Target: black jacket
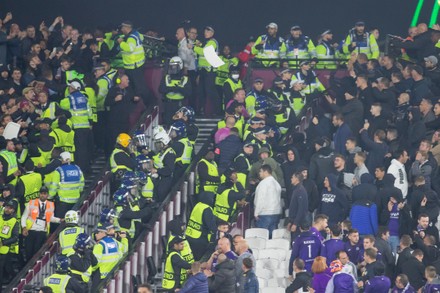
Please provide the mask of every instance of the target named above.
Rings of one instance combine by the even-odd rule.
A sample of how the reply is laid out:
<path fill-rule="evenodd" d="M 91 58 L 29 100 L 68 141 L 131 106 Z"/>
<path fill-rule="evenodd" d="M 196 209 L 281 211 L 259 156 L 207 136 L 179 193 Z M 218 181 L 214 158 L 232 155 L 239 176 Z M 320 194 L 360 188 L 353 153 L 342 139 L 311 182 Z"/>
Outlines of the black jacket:
<path fill-rule="evenodd" d="M 292 293 L 296 291 L 297 290 L 301 289 L 306 292 L 311 285 L 311 281 L 312 277 L 309 272 L 303 271 L 304 272 L 300 272 L 296 273 L 296 276 L 292 283 L 286 288 L 285 292 L 288 293 Z"/>
<path fill-rule="evenodd" d="M 216 272 L 214 276 L 208 279 L 208 286 L 210 292 L 221 293 L 228 293 L 235 292 L 236 279 L 235 272 L 235 265 L 233 261 L 229 259 L 227 259 L 216 266 Z"/>
<path fill-rule="evenodd" d="M 412 256 L 412 250 L 410 247 L 406 247 L 408 248 L 405 248 L 399 253 L 395 270 L 395 275 L 401 274 L 403 271 L 403 266 Z"/>
<path fill-rule="evenodd" d="M 367 200 L 371 202 L 376 203 L 376 205 L 379 205 L 379 201 L 377 195 L 377 189 L 375 185 L 373 184 L 374 180 L 373 176 L 368 173 L 364 173 L 366 174 L 361 175 L 361 184 L 358 185 L 352 188 L 352 201 L 353 203 L 357 201 L 363 200 Z"/>
<path fill-rule="evenodd" d="M 293 187 L 290 204 L 289 209 L 289 222 L 298 226 L 304 221 L 309 221 L 309 215 L 308 208 L 309 210 L 308 196 L 307 191 L 301 183 Z"/>
<path fill-rule="evenodd" d="M 230 165 L 233 161 L 235 157 L 239 155 L 243 148 L 243 145 L 240 138 L 236 134 L 231 134 L 228 136 L 217 145 L 216 156 L 216 160 L 218 163 L 218 167 L 219 173 L 223 173 Z"/>
<path fill-rule="evenodd" d="M 426 281 L 424 277 L 425 269 L 425 265 L 414 257 L 412 255 L 402 266 L 402 273 L 403 273 L 408 276 L 409 281 L 416 291 L 424 285 Z"/>
<path fill-rule="evenodd" d="M 333 171 L 334 167 L 333 161 L 335 156 L 333 150 L 328 147 L 324 147 L 311 156 L 310 165 L 308 176 L 311 179 L 315 181 L 318 186 L 322 186 L 325 176 Z"/>
<path fill-rule="evenodd" d="M 332 111 L 337 112 L 341 112 L 344 117 L 344 121 L 350 128 L 353 133 L 357 134 L 362 127 L 363 123 L 364 106 L 360 100 L 356 98 L 346 101 L 345 105 L 341 107 L 335 104 L 330 104 Z"/>

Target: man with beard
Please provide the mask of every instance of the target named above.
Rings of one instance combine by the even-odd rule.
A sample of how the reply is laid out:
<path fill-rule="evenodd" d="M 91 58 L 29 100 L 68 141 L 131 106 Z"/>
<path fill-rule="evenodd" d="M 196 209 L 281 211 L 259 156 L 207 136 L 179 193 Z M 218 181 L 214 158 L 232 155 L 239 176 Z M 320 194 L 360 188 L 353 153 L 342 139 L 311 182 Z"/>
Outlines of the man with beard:
<path fill-rule="evenodd" d="M 291 35 L 285 42 L 286 48 L 286 52 L 287 50 L 286 56 L 290 61 L 288 66 L 298 68 L 298 63 L 316 56 L 316 50 L 315 46 L 312 41 L 309 37 L 302 34 L 302 30 L 300 26 L 296 25 L 292 26 L 290 31 Z"/>
<path fill-rule="evenodd" d="M 367 54 L 368 59 L 377 59 L 379 56 L 379 50 L 375 36 L 365 31 L 365 22 L 359 21 L 355 23 L 355 27 L 350 30 L 348 35 L 345 40 L 343 47 L 343 52 L 348 55 L 352 52 L 363 53 Z"/>
<path fill-rule="evenodd" d="M 286 46 L 283 38 L 277 36 L 278 26 L 277 24 L 272 22 L 266 26 L 267 34 L 262 35 L 258 37 L 252 49 L 252 53 L 256 59 L 274 59 L 278 60 L 280 57 L 284 57 L 286 50 Z M 279 61 L 266 60 L 262 60 L 261 63 L 263 67 L 279 67 Z"/>
<path fill-rule="evenodd" d="M 320 43 L 316 47 L 316 53 L 318 58 L 321 59 L 333 59 L 336 57 L 336 53 L 335 48 L 333 43 L 332 45 L 333 38 L 333 34 L 331 30 L 325 30 L 321 35 L 321 39 Z M 316 66 L 317 69 L 336 69 L 337 67 L 337 62 L 335 61 L 320 61 Z"/>

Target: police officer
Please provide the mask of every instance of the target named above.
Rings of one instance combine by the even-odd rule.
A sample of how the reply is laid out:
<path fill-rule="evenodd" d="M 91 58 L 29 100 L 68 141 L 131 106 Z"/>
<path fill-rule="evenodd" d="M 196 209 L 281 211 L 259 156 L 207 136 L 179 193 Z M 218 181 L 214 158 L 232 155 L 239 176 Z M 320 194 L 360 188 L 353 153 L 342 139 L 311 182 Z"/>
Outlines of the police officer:
<path fill-rule="evenodd" d="M 289 101 L 287 96 L 284 91 L 286 87 L 285 83 L 281 77 L 276 77 L 273 81 L 273 85 L 271 89 L 267 90 L 270 95 L 270 97 L 274 98 L 282 103 L 287 107 L 289 107 Z"/>
<path fill-rule="evenodd" d="M 253 82 L 253 86 L 252 90 L 248 93 L 246 97 L 245 102 L 246 109 L 250 116 L 251 117 L 255 116 L 255 112 L 256 100 L 262 97 L 266 97 L 267 93 L 264 89 L 264 81 L 261 77 L 256 77 Z"/>
<path fill-rule="evenodd" d="M 258 159 L 258 154 L 260 149 L 264 147 L 268 149 L 271 157 L 272 153 L 272 148 L 270 144 L 268 144 L 266 140 L 270 129 L 270 127 L 266 126 L 263 127 L 254 129 L 253 130 L 252 134 L 247 136 L 245 143 L 250 143 L 254 145 L 252 159 L 255 161 L 259 160 Z"/>
<path fill-rule="evenodd" d="M 217 192 L 214 209 L 214 215 L 220 219 L 226 222 L 232 222 L 231 217 L 235 214 L 237 207 L 237 202 L 243 200 L 245 196 L 245 191 L 243 186 L 238 180 L 237 172 L 234 169 L 230 168 L 224 172 L 226 178 L 225 182 L 218 187 Z"/>
<path fill-rule="evenodd" d="M 173 173 L 175 169 L 176 154 L 173 149 L 170 145 L 171 141 L 170 137 L 162 126 L 157 126 L 153 131 L 153 138 L 155 146 L 157 153 L 152 156 L 154 166 L 151 170 L 151 172 L 155 188 L 155 194 L 157 202 L 162 202 L 166 197 L 168 193 L 172 186 Z"/>
<path fill-rule="evenodd" d="M 70 94 L 60 102 L 60 106 L 65 110 L 69 110 L 72 115 L 70 119 L 72 123 L 72 126 L 75 132 L 75 144 L 76 148 L 75 157 L 75 161 L 81 168 L 84 172 L 88 173 L 90 170 L 90 159 L 91 159 L 88 145 L 91 141 L 92 111 L 86 95 L 81 92 L 82 86 L 80 82 L 76 81 L 71 81 L 68 88 Z"/>
<path fill-rule="evenodd" d="M 129 196 L 130 194 L 128 190 L 122 187 L 116 191 L 113 197 L 115 209 L 117 215 L 114 219 L 115 223 L 114 224 L 120 228 L 122 232 L 128 234 L 127 237 L 134 240 L 141 231 L 140 226 L 140 219 L 144 219 L 144 222 L 148 222 L 148 221 L 152 214 L 151 206 L 143 206 L 141 210 L 138 206 L 132 205 L 129 201 Z"/>
<path fill-rule="evenodd" d="M 335 50 L 335 46 L 332 42 L 333 38 L 333 34 L 331 30 L 325 30 L 321 35 L 321 39 L 319 43 L 316 47 L 316 51 L 318 59 L 332 59 L 336 58 L 337 51 Z M 337 62 L 335 61 L 323 61 L 321 60 L 317 63 L 316 68 L 319 69 L 337 69 Z"/>
<path fill-rule="evenodd" d="M 131 155 L 131 151 L 129 147 L 130 146 L 131 138 L 128 134 L 124 133 L 120 133 L 117 138 L 115 147 L 110 157 L 110 165 L 112 174 L 112 178 L 113 182 L 115 182 L 114 186 L 118 187 L 121 179 L 126 171 L 134 171 L 136 167 L 136 161 Z"/>
<path fill-rule="evenodd" d="M 138 163 L 138 169 L 137 173 L 139 177 L 139 183 L 141 187 L 141 197 L 147 201 L 147 202 L 151 202 L 154 201 L 154 184 L 152 179 L 150 175 L 151 175 L 150 171 L 152 167 L 152 163 L 151 159 L 146 156 L 142 154 L 136 157 L 136 159 Z"/>
<path fill-rule="evenodd" d="M 15 152 L 15 146 L 12 140 L 6 140 L 5 145 L 0 152 L 0 162 L 3 166 L 3 170 L 2 175 L 4 183 L 9 183 L 15 186 L 17 181 L 17 177 L 21 174 L 18 168 L 18 164 L 17 159 Z"/>
<path fill-rule="evenodd" d="M 188 99 L 191 95 L 192 90 L 191 85 L 187 76 L 183 75 L 183 62 L 181 58 L 176 56 L 171 58 L 169 62 L 167 74 L 162 78 L 159 88 L 159 92 L 164 95 L 164 107 L 163 118 L 164 124 L 168 125 L 172 125 L 172 115 L 183 106 L 184 99 Z"/>
<path fill-rule="evenodd" d="M 32 160 L 27 160 L 24 165 L 25 174 L 19 177 L 16 188 L 16 195 L 20 200 L 21 210 L 24 210 L 24 205 L 28 203 L 30 200 L 35 199 L 39 197 L 39 191 L 43 184 L 43 179 L 41 174 L 34 172 L 35 168 L 34 164 Z"/>
<path fill-rule="evenodd" d="M 43 91 L 38 94 L 38 103 L 35 107 L 35 113 L 39 114 L 41 118 L 48 118 L 54 121 L 59 117 L 63 115 L 67 117 L 67 118 L 71 118 L 71 114 L 69 110 L 62 109 L 58 103 L 54 101 L 49 101 L 49 98 L 47 93 Z"/>
<path fill-rule="evenodd" d="M 54 147 L 51 153 L 51 159 L 49 163 L 45 166 L 36 168 L 35 170 L 42 175 L 43 175 L 43 184 L 48 187 L 49 187 L 52 180 L 52 178 L 56 169 L 62 165 L 62 161 L 60 155 L 62 153 L 62 149 L 60 148 Z"/>
<path fill-rule="evenodd" d="M 198 134 L 199 130 L 197 126 L 194 122 L 195 122 L 195 113 L 193 108 L 189 106 L 185 106 L 181 108 L 174 114 L 173 119 L 175 121 L 182 121 L 186 124 L 187 134 L 188 138 L 194 147 Z"/>
<path fill-rule="evenodd" d="M 100 280 L 100 276 L 98 274 L 94 274 L 98 277 L 96 281 L 94 279 L 92 276 L 92 267 L 97 265 L 97 260 L 91 250 L 92 246 L 91 237 L 87 234 L 83 232 L 78 234 L 75 240 L 72 251 L 67 255 L 70 260 L 70 275 L 75 278 L 80 282 L 86 284 L 89 289 L 95 286 L 91 286 L 91 280 L 94 280 L 95 282 Z M 89 290 L 86 291 L 89 292 Z"/>
<path fill-rule="evenodd" d="M 239 78 L 239 72 L 238 67 L 235 66 L 230 68 L 230 72 L 229 76 L 224 82 L 222 86 L 223 100 L 223 104 L 225 109 L 229 101 L 233 99 L 234 97 L 235 92 L 237 89 L 241 89 L 243 88 L 243 84 L 241 80 Z"/>
<path fill-rule="evenodd" d="M 349 55 L 353 52 L 357 53 L 357 54 L 361 53 L 365 53 L 369 59 L 378 59 L 379 55 L 379 50 L 376 39 L 373 34 L 365 31 L 365 22 L 361 21 L 355 22 L 355 27 L 350 30 L 349 33 L 345 39 L 343 46 L 343 50 L 344 54 Z"/>
<path fill-rule="evenodd" d="M 316 74 L 311 68 L 311 66 L 310 61 L 302 61 L 300 64 L 300 70 L 293 76 L 292 77 L 292 81 L 298 80 L 304 82 L 305 88 L 300 92 L 304 95 L 309 95 L 319 93 L 325 91 L 325 88 L 318 78 Z"/>
<path fill-rule="evenodd" d="M 137 31 L 133 29 L 133 23 L 130 21 L 124 21 L 121 25 L 121 31 L 124 35 L 123 39 L 118 37 L 117 41 L 121 50 L 125 74 L 127 74 L 131 82 L 131 86 L 133 89 L 135 95 L 141 97 L 145 106 L 149 106 L 150 102 L 149 99 L 149 92 L 144 78 L 144 74 L 145 52 L 143 46 L 144 36 Z"/>
<path fill-rule="evenodd" d="M 293 130 L 293 129 L 297 122 L 295 113 L 290 107 L 286 107 L 283 103 L 277 100 L 272 103 L 271 111 L 270 113 L 274 116 L 276 124 L 279 130 L 282 135 L 286 134 L 289 130 Z"/>
<path fill-rule="evenodd" d="M 212 114 L 216 115 L 220 114 L 221 108 L 221 101 L 216 88 L 215 83 L 216 73 L 217 69 L 215 68 L 209 63 L 204 54 L 204 48 L 212 46 L 217 54 L 219 48 L 217 40 L 213 37 L 215 32 L 212 26 L 206 26 L 204 30 L 205 44 L 203 45 L 200 41 L 196 41 L 196 46 L 194 47 L 194 51 L 198 57 L 199 82 L 198 91 L 199 107 L 198 111 L 202 116 L 206 112 L 207 114 L 206 107 L 206 103 L 209 97 L 212 110 Z"/>
<path fill-rule="evenodd" d="M 78 202 L 84 187 L 84 177 L 80 167 L 73 163 L 71 163 L 71 156 L 69 152 L 64 152 L 60 154 L 62 161 L 62 165 L 56 169 L 52 177 L 52 181 L 50 185 L 49 191 L 51 199 L 57 196 L 55 215 L 58 217 L 63 218 L 67 211 L 71 209 Z"/>
<path fill-rule="evenodd" d="M 217 231 L 217 219 L 212 208 L 214 203 L 215 193 L 207 191 L 203 191 L 200 195 L 200 201 L 194 207 L 191 213 L 185 233 L 187 239 L 192 249 L 195 261 L 200 260 L 207 250 L 214 249 L 214 244 L 211 243 L 214 241 L 214 235 Z"/>
<path fill-rule="evenodd" d="M 58 127 L 52 130 L 49 135 L 55 139 L 55 147 L 59 147 L 65 152 L 71 153 L 72 157 L 72 161 L 75 161 L 73 154 L 76 152 L 75 141 L 75 131 L 68 125 L 68 121 L 66 116 L 62 116 L 58 118 Z"/>
<path fill-rule="evenodd" d="M 285 42 L 287 51 L 286 55 L 289 60 L 289 66 L 293 68 L 298 68 L 298 64 L 305 59 L 309 59 L 313 57 L 316 57 L 316 53 L 315 46 L 312 41 L 309 37 L 302 34 L 302 30 L 299 25 L 292 26 L 290 31 L 291 35 Z"/>
<path fill-rule="evenodd" d="M 105 126 L 107 123 L 107 117 L 105 107 L 105 101 L 108 93 L 111 87 L 113 87 L 114 81 L 113 77 L 114 77 L 113 70 L 110 74 L 106 73 L 105 67 L 102 63 L 95 66 L 93 70 L 96 81 L 96 86 L 98 90 L 96 99 L 97 117 L 97 123 L 94 124 L 93 130 L 95 142 L 98 148 L 104 149 L 105 143 Z M 116 75 L 116 70 L 114 72 Z"/>
<path fill-rule="evenodd" d="M 269 60 L 264 60 L 259 62 L 265 67 L 279 67 L 279 59 L 285 57 L 286 51 L 286 47 L 283 38 L 277 36 L 278 26 L 277 24 L 272 22 L 266 26 L 267 34 L 262 35 L 258 37 L 254 44 L 252 48 L 252 54 L 256 55 L 256 59 L 273 59 L 276 61 Z"/>
<path fill-rule="evenodd" d="M 50 223 L 60 223 L 62 219 L 54 215 L 55 206 L 53 202 L 48 200 L 49 193 L 47 187 L 43 186 L 39 192 L 39 198 L 31 200 L 26 207 L 23 213 L 21 220 L 22 233 L 25 238 L 24 242 L 27 261 L 30 260 L 44 244 L 50 231 Z"/>
<path fill-rule="evenodd" d="M 56 260 L 56 266 L 55 273 L 44 279 L 44 285 L 50 287 L 53 292 L 67 293 L 68 292 L 86 292 L 86 284 L 81 283 L 77 279 L 73 278 L 69 275 L 69 271 L 70 261 L 68 257 L 64 255 L 60 255 Z"/>
<path fill-rule="evenodd" d="M 40 167 L 44 167 L 50 162 L 51 152 L 55 146 L 55 142 L 54 138 L 50 136 L 51 130 L 50 126 L 53 121 L 49 118 L 45 118 L 41 120 L 37 120 L 35 126 L 36 130 L 33 134 L 29 134 L 29 140 L 31 143 L 29 146 L 29 155 L 35 166 Z"/>
<path fill-rule="evenodd" d="M 200 201 L 201 192 L 205 191 L 216 192 L 217 188 L 220 183 L 220 178 L 218 170 L 217 164 L 214 159 L 215 159 L 215 155 L 213 151 L 209 150 L 206 154 L 204 158 L 203 158 L 197 163 L 196 172 L 196 194 L 198 194 L 198 201 Z"/>
<path fill-rule="evenodd" d="M 104 280 L 107 276 L 113 269 L 119 261 L 128 250 L 128 242 L 123 232 L 120 234 L 122 238 L 123 236 L 122 243 L 115 239 L 115 230 L 113 225 L 109 223 L 105 223 L 105 224 L 97 228 L 97 232 L 95 235 L 96 240 L 98 243 L 93 247 L 93 252 L 98 262 L 94 268 L 95 272 L 98 268 L 100 272 L 100 278 Z"/>
<path fill-rule="evenodd" d="M 237 181 L 241 183 L 242 186 L 246 186 L 247 175 L 248 175 L 252 165 L 254 161 L 252 159 L 253 152 L 254 146 L 252 143 L 247 143 L 243 145 L 243 151 L 235 158 L 232 166 L 236 170 L 237 174 Z"/>
<path fill-rule="evenodd" d="M 1 283 L 6 283 L 14 276 L 5 277 L 5 270 L 10 266 L 9 262 L 11 254 L 18 253 L 19 227 L 19 225 L 15 215 L 18 205 L 16 201 L 11 200 L 5 204 L 3 213 L 0 217 L 0 293 L 1 291 Z"/>
<path fill-rule="evenodd" d="M 184 239 L 176 235 L 169 244 L 170 249 L 167 258 L 165 262 L 164 275 L 162 285 L 163 288 L 167 290 L 167 292 L 175 292 L 175 289 L 181 288 L 187 278 L 187 270 L 191 269 L 191 264 L 186 261 L 182 258 L 181 252 L 184 248 Z"/>
<path fill-rule="evenodd" d="M 193 146 L 189 140 L 187 136 L 186 127 L 185 123 L 181 121 L 175 121 L 171 126 L 169 133 L 170 138 L 173 140 L 171 147 L 172 147 L 176 155 L 175 169 L 173 175 L 175 183 L 180 178 L 191 162 L 193 154 Z"/>
<path fill-rule="evenodd" d="M 178 217 L 168 222 L 167 227 L 169 230 L 169 235 L 167 243 L 167 254 L 170 248 L 170 244 L 173 240 L 176 237 L 180 237 L 183 239 L 183 243 L 184 247 L 183 248 L 181 252 L 180 250 L 181 257 L 191 265 L 194 261 L 194 257 L 190 246 L 185 236 L 185 228 L 186 230 L 185 223 L 180 219 L 182 218 Z"/>
<path fill-rule="evenodd" d="M 74 252 L 73 247 L 78 235 L 85 232 L 83 228 L 78 226 L 79 217 L 77 212 L 73 210 L 68 210 L 64 218 L 66 226 L 63 230 L 59 235 L 59 241 L 61 252 L 61 254 L 68 255 Z"/>

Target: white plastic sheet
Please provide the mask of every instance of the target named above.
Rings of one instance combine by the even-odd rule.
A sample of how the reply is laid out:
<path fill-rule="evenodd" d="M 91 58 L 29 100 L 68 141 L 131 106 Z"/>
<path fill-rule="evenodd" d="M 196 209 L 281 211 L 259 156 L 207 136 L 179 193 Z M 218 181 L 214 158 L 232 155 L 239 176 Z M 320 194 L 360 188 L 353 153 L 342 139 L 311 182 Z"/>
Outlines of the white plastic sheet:
<path fill-rule="evenodd" d="M 206 47 L 203 49 L 204 55 L 209 64 L 215 68 L 217 68 L 225 64 L 224 61 L 221 60 L 215 51 L 213 46 L 211 45 L 207 47 Z"/>

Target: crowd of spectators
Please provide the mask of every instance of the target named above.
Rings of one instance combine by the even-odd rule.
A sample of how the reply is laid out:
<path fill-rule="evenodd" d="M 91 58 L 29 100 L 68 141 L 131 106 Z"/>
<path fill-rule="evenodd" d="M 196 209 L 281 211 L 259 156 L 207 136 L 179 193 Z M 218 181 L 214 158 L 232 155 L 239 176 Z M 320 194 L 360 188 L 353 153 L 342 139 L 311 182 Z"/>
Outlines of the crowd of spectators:
<path fill-rule="evenodd" d="M 82 172 L 89 174 L 93 151 L 101 151 L 109 155 L 113 176 L 114 210 L 103 210 L 100 224 L 93 236 L 98 244 L 93 247 L 89 238 L 78 229 L 69 254 L 72 263 L 88 263 L 83 270 L 63 266 L 64 260 L 59 260 L 58 274 L 72 274 L 86 290 L 92 267 L 98 281 L 105 278 L 124 255 L 151 215 L 154 202 L 161 202 L 191 162 L 197 129 L 194 124 L 194 113 L 221 115 L 213 147 L 197 162 L 195 194 L 187 226 L 178 222 L 170 232 L 162 286 L 171 292 L 258 292 L 258 273 L 252 252 L 242 235 L 229 235 L 228 230 L 241 207 L 251 205 L 253 226 L 268 229 L 270 238 L 274 229 L 281 226 L 291 233 L 292 252 L 288 272 L 293 281 L 285 292 L 300 290 L 327 292 L 387 291 L 395 279 L 395 292 L 430 291 L 439 286 L 440 254 L 437 221 L 440 211 L 440 181 L 438 167 L 440 160 L 440 112 L 439 27 L 428 28 L 425 23 L 409 29 L 409 37 L 391 40 L 400 56 L 384 55 L 377 44 L 378 30 L 367 32 L 365 22 L 358 22 L 341 43 L 333 43 L 331 30 L 324 30 L 317 45 L 295 25 L 287 41 L 277 35 L 278 27 L 274 22 L 267 25 L 268 32 L 249 44 L 235 57 L 225 45 L 220 56 L 225 65 L 214 69 L 203 49 L 211 45 L 218 54 L 220 46 L 214 38 L 215 30 L 210 25 L 204 28 L 204 41 L 197 40 L 197 29 L 192 26 L 179 28 L 176 33 L 179 59 L 173 59 L 160 85 L 166 107 L 164 123 L 169 128 L 157 127 L 154 132 L 155 152 L 138 143 L 137 151 L 129 147 L 134 140 L 123 135 L 129 130 L 128 117 L 140 101 L 149 104 L 132 69 L 125 74 L 113 69 L 125 67 L 121 60 L 123 43 L 139 33 L 131 31 L 133 24 L 124 21 L 122 32 L 99 29 L 81 33 L 58 16 L 48 28 L 42 21 L 38 33 L 32 25 L 21 31 L 9 12 L 2 22 L 0 41 L 2 134 L 10 122 L 17 123 L 19 127 L 17 139 L 3 139 L 1 158 L 3 191 L 1 199 L 3 236 L 0 245 L 0 275 L 4 284 L 12 278 L 14 266 L 6 266 L 7 261 L 16 260 L 20 267 L 43 245 L 51 226 L 67 220 L 67 230 L 79 227 L 77 217 L 69 211 L 77 201 L 84 184 Z M 244 84 L 244 76 L 250 62 L 277 72 L 274 81 L 255 76 Z M 331 76 L 327 83 L 320 79 L 318 69 L 338 69 L 346 71 L 342 77 Z M 105 77 L 109 82 L 104 92 L 98 81 Z M 64 182 L 64 176 L 73 174 L 78 180 Z M 113 256 L 108 244 L 118 248 Z M 15 217 L 20 224 L 8 226 Z M 75 107 L 81 99 L 81 112 Z M 187 279 L 187 270 L 193 275 Z"/>

